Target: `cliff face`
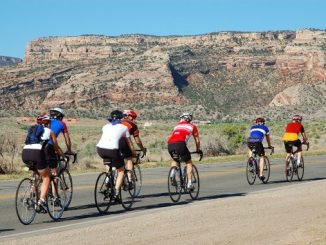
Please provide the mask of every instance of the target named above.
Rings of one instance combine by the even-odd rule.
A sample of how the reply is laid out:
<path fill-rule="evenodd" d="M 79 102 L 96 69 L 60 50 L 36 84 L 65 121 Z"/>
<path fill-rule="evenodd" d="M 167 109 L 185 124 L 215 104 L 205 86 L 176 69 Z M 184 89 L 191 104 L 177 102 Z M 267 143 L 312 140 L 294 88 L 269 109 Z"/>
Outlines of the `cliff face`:
<path fill-rule="evenodd" d="M 14 108 L 18 110 L 35 109 L 47 109 L 54 106 L 59 106 L 84 113 L 98 111 L 106 112 L 114 108 L 136 108 L 146 119 L 171 118 L 185 110 L 191 111 L 199 117 L 208 119 L 249 118 L 256 115 L 264 115 L 274 118 L 287 117 L 293 108 L 313 117 L 316 111 L 324 107 L 325 101 L 325 91 L 324 86 L 326 79 L 325 64 L 326 42 L 326 31 L 306 30 L 259 33 L 216 33 L 194 36 L 175 36 L 163 37 L 136 35 L 115 37 L 99 36 L 55 37 L 41 38 L 28 44 L 26 50 L 24 64 L 13 67 L 0 69 L 0 101 L 5 109 Z"/>

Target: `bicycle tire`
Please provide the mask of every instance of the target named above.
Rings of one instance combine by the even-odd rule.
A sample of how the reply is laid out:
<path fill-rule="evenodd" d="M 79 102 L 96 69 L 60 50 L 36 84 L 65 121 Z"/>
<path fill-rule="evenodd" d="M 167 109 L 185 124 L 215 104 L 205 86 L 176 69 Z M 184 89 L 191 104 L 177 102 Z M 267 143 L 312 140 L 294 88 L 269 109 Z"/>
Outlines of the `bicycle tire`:
<path fill-rule="evenodd" d="M 246 169 L 246 173 L 247 181 L 249 185 L 253 185 L 255 182 L 257 174 L 256 176 L 256 174 L 257 168 L 256 170 L 257 163 L 255 162 L 256 160 L 254 158 L 250 157 L 247 162 Z"/>
<path fill-rule="evenodd" d="M 52 220 L 56 221 L 60 219 L 62 216 L 65 208 L 66 198 L 65 184 L 63 183 L 62 179 L 58 177 L 55 177 L 51 180 L 49 188 L 46 202 L 47 204 L 47 209 L 48 213 Z"/>
<path fill-rule="evenodd" d="M 35 192 L 32 191 L 32 188 L 33 180 L 29 178 L 24 178 L 19 184 L 16 191 L 15 200 L 15 208 L 17 216 L 20 222 L 25 225 L 32 223 L 36 215 L 37 196 Z"/>
<path fill-rule="evenodd" d="M 192 175 L 192 179 L 191 181 L 194 187 L 194 190 L 190 191 L 188 190 L 190 197 L 194 200 L 196 200 L 198 197 L 200 189 L 200 182 L 199 175 L 197 167 L 193 164 Z M 188 180 L 187 176 L 185 185 L 187 184 Z"/>
<path fill-rule="evenodd" d="M 126 210 L 130 210 L 132 207 L 134 201 L 135 193 L 136 189 L 135 182 L 134 178 L 131 178 L 131 180 L 129 180 L 128 175 L 129 171 L 132 176 L 132 172 L 129 170 L 125 170 L 124 175 L 122 186 L 121 185 L 119 196 L 122 207 Z M 132 186 L 129 186 L 129 183 L 130 181 Z"/>
<path fill-rule="evenodd" d="M 168 190 L 170 198 L 173 202 L 177 202 L 180 200 L 182 192 L 180 169 L 174 166 L 170 168 L 168 176 Z M 173 171 L 174 173 L 174 174 L 172 173 Z M 174 177 L 169 177 L 172 176 Z"/>
<path fill-rule="evenodd" d="M 302 156 L 301 159 L 300 166 L 297 167 L 297 172 L 296 172 L 298 180 L 301 181 L 303 179 L 304 173 L 304 160 Z"/>
<path fill-rule="evenodd" d="M 103 172 L 101 173 L 100 173 L 96 181 L 94 192 L 95 205 L 99 213 L 103 214 L 107 213 L 110 207 L 112 198 L 111 194 L 112 192 L 112 187 L 113 189 L 115 185 L 111 186 L 113 182 L 110 178 L 111 178 L 110 173 Z M 108 184 L 105 183 L 107 182 Z"/>
<path fill-rule="evenodd" d="M 134 164 L 133 175 L 134 173 L 135 187 L 135 196 L 133 197 L 139 197 L 140 192 L 142 187 L 142 176 L 141 169 L 139 165 L 139 164 L 135 165 Z"/>
<path fill-rule="evenodd" d="M 61 172 L 60 177 L 62 180 L 65 187 L 66 193 L 66 197 L 65 210 L 67 210 L 71 202 L 73 194 L 73 184 L 71 175 L 68 169 L 65 169 Z"/>
<path fill-rule="evenodd" d="M 291 159 L 290 160 L 287 172 L 285 175 L 286 175 L 286 180 L 289 182 L 291 182 L 293 178 L 294 172 L 293 161 L 295 160 Z"/>
<path fill-rule="evenodd" d="M 265 178 L 264 179 L 262 182 L 265 184 L 267 184 L 270 177 L 270 164 L 269 160 L 267 156 L 264 156 L 264 161 L 263 174 Z"/>

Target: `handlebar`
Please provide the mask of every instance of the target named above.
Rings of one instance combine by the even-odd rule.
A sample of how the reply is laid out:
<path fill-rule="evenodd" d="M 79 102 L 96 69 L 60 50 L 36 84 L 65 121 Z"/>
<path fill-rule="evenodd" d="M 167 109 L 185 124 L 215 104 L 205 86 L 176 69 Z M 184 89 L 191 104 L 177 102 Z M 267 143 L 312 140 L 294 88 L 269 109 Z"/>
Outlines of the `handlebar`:
<path fill-rule="evenodd" d="M 271 150 L 270 154 L 271 156 L 274 152 L 274 147 L 272 146 L 270 147 L 264 147 L 264 149 L 268 149 Z"/>
<path fill-rule="evenodd" d="M 203 152 L 201 150 L 199 151 L 190 152 L 190 154 L 199 154 L 200 156 L 199 161 L 201 161 L 203 157 Z"/>
<path fill-rule="evenodd" d="M 146 156 L 147 149 L 145 147 L 145 152 L 141 151 L 143 150 L 138 150 L 138 149 L 134 151 L 137 153 L 136 155 L 141 157 L 142 159 L 145 155 Z"/>
<path fill-rule="evenodd" d="M 306 145 L 307 146 L 306 151 L 308 151 L 310 146 L 310 143 L 308 142 L 303 142 L 302 145 Z"/>
<path fill-rule="evenodd" d="M 68 163 L 70 160 L 69 156 L 73 156 L 73 159 L 72 164 L 74 164 L 76 162 L 77 158 L 77 153 L 70 153 L 70 154 L 66 152 L 64 153 L 64 157 L 59 159 L 60 161 L 64 161 Z"/>

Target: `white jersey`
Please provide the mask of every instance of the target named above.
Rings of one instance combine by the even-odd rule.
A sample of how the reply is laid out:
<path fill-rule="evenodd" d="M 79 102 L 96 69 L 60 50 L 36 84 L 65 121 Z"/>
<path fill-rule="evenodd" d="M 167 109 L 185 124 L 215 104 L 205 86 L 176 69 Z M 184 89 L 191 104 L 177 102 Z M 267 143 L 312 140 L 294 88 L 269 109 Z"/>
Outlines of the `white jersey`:
<path fill-rule="evenodd" d="M 115 149 L 119 149 L 119 141 L 121 137 L 130 137 L 130 133 L 129 132 L 128 127 L 122 124 L 116 124 L 114 125 L 110 123 L 103 126 L 102 131 L 102 135 L 100 140 L 97 145 L 97 147 L 104 149 L 111 149 L 111 150 Z"/>
<path fill-rule="evenodd" d="M 51 129 L 46 127 L 44 127 L 44 131 L 41 137 L 41 140 L 44 141 L 49 140 L 50 138 Z M 36 143 L 38 144 L 29 144 L 24 146 L 23 149 L 34 149 L 41 150 L 42 148 L 42 144 L 40 143 Z"/>

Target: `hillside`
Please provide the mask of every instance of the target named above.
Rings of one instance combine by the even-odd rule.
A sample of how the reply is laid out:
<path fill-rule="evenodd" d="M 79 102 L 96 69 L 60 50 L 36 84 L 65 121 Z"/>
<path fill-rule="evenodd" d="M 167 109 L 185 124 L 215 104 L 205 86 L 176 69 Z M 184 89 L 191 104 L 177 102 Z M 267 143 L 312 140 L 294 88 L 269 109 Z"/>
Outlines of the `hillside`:
<path fill-rule="evenodd" d="M 22 60 L 18 58 L 4 56 L 0 56 L 0 67 L 4 66 L 13 65 L 17 64 L 22 62 Z"/>
<path fill-rule="evenodd" d="M 36 110 L 42 110 L 57 106 L 65 108 L 70 115 L 83 116 L 106 115 L 112 108 L 135 108 L 145 119 L 165 119 L 174 118 L 182 111 L 187 110 L 194 113 L 196 118 L 214 120 L 249 119 L 257 115 L 263 115 L 275 119 L 288 118 L 294 111 L 301 113 L 307 118 L 326 118 L 326 72 L 325 68 L 326 46 L 326 31 L 314 30 L 300 30 L 258 33 L 224 32 L 193 36 L 170 36 L 164 37 L 137 35 L 128 35 L 116 37 L 102 36 L 52 37 L 40 38 L 31 42 L 26 49 L 24 63 L 11 67 L 0 68 L 0 100 L 3 111 L 15 109 L 18 114 L 31 113 Z"/>

